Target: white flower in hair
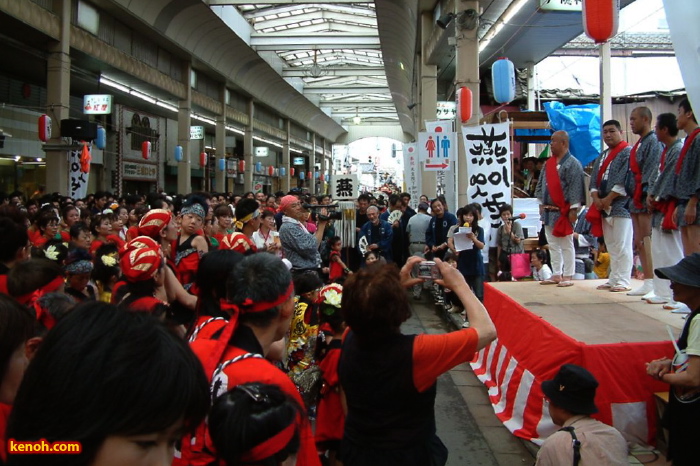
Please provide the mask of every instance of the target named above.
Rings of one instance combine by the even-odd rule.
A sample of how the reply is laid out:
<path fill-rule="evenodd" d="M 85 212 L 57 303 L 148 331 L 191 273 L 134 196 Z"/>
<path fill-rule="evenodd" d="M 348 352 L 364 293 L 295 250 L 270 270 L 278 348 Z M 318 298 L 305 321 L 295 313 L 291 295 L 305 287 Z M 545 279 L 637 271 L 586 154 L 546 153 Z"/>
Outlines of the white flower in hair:
<path fill-rule="evenodd" d="M 342 299 L 342 294 L 337 292 L 336 290 L 328 290 L 325 294 L 324 302 L 335 307 L 340 308 Z"/>
<path fill-rule="evenodd" d="M 112 267 L 116 266 L 117 262 L 117 259 L 111 255 L 103 255 L 102 257 L 101 255 L 101 260 L 104 265 L 108 267 Z"/>
<path fill-rule="evenodd" d="M 52 245 L 45 249 L 44 254 L 45 257 L 53 261 L 54 261 L 58 260 L 59 252 L 56 247 L 55 245 Z"/>

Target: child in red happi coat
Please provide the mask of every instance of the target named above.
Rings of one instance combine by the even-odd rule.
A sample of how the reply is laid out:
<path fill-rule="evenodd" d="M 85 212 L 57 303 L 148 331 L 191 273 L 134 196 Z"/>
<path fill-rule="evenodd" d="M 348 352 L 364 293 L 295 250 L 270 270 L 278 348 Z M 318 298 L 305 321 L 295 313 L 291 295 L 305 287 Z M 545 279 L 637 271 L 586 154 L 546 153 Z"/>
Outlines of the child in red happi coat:
<path fill-rule="evenodd" d="M 330 284 L 321 289 L 320 296 L 320 317 L 321 327 L 327 327 L 333 333 L 329 343 L 325 346 L 326 350 L 319 365 L 322 373 L 323 383 L 320 399 L 318 403 L 315 440 L 319 451 L 327 451 L 330 466 L 336 465 L 336 456 L 343 436 L 345 419 L 341 401 L 341 388 L 339 384 L 338 367 L 341 352 L 342 338 L 345 326 L 341 313 L 342 286 L 335 284 Z"/>

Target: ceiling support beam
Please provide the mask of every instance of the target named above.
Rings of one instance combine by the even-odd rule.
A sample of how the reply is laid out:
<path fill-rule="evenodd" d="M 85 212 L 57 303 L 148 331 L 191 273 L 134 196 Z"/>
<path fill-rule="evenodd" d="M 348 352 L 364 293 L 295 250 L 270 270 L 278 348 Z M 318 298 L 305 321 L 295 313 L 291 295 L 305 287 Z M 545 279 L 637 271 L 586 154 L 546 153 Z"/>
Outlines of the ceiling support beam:
<path fill-rule="evenodd" d="M 280 35 L 268 33 L 269 34 L 252 34 L 251 39 L 250 46 L 259 51 L 275 51 L 279 52 L 283 51 L 325 49 L 380 49 L 380 44 L 379 37 L 375 35 L 359 34 L 344 34 L 324 36 L 316 35 L 308 35 L 280 34 Z"/>

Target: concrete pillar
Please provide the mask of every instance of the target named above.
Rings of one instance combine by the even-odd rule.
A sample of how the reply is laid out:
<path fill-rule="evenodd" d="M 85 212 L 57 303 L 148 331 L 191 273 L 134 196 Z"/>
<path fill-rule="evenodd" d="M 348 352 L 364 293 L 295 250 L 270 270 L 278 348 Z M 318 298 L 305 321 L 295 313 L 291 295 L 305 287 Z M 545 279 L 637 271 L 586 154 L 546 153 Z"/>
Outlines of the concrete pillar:
<path fill-rule="evenodd" d="M 478 28 L 471 30 L 456 28 L 456 59 L 455 88 L 466 87 L 470 88 L 472 93 L 472 117 L 466 125 L 478 125 L 480 117 L 479 70 L 479 45 L 477 36 Z M 468 179 L 467 164 L 460 123 L 458 131 L 458 151 L 459 165 L 463 168 L 459 171 L 457 179 L 458 205 L 463 206 L 470 202 L 467 196 Z M 479 11 L 479 2 L 474 0 L 457 0 L 455 4 L 455 13 L 459 13 L 470 8 Z"/>
<path fill-rule="evenodd" d="M 216 117 L 215 142 L 216 152 L 215 175 L 215 189 L 219 192 L 226 192 L 226 169 L 222 170 L 219 169 L 219 160 L 226 159 L 226 104 L 225 100 L 226 92 L 226 85 L 222 83 L 220 91 L 221 113 Z"/>
<path fill-rule="evenodd" d="M 420 81 L 421 99 L 418 114 L 418 122 L 417 126 L 421 132 L 425 130 L 424 120 L 435 120 L 437 112 L 437 66 L 426 64 L 427 57 L 423 54 L 420 63 Z M 427 195 L 429 199 L 435 198 L 437 191 L 436 172 L 432 171 L 422 171 L 421 184 L 421 194 Z M 430 36 L 435 25 L 433 19 L 432 12 L 423 12 L 421 16 L 421 35 L 424 44 Z M 420 49 L 425 49 L 423 45 Z"/>
<path fill-rule="evenodd" d="M 63 144 L 59 129 L 60 121 L 69 118 L 70 100 L 70 67 L 71 63 L 70 54 L 71 0 L 60 0 L 57 5 L 61 18 L 60 38 L 58 42 L 54 42 L 49 45 L 49 54 L 47 62 L 47 114 L 53 119 L 53 126 L 52 137 L 48 144 L 59 145 Z M 46 151 L 46 186 L 47 192 L 58 192 L 65 195 L 69 195 L 69 151 L 63 150 Z"/>
<path fill-rule="evenodd" d="M 185 98 L 179 101 L 178 106 L 178 143 L 183 149 L 183 154 L 182 161 L 178 163 L 177 169 L 178 175 L 177 185 L 179 194 L 186 194 L 191 192 L 191 166 L 190 143 L 191 109 L 191 98 L 192 94 L 191 83 L 191 63 L 187 61 L 184 65 L 183 74 L 186 93 Z"/>
<path fill-rule="evenodd" d="M 321 166 L 320 171 L 324 176 L 324 181 L 320 181 L 320 188 L 319 195 L 326 194 L 327 190 L 326 189 L 326 183 L 329 181 L 325 179 L 325 174 L 328 168 L 328 161 L 326 157 L 327 145 L 327 141 L 324 137 L 322 140 L 322 151 Z"/>
<path fill-rule="evenodd" d="M 291 166 L 290 159 L 291 126 L 290 120 L 286 119 L 285 122 L 286 137 L 283 143 L 282 151 L 282 155 L 281 166 L 285 168 L 285 176 L 280 175 L 280 190 L 286 193 L 290 191 L 290 170 Z"/>
<path fill-rule="evenodd" d="M 528 110 L 533 111 L 539 110 L 536 103 L 536 87 L 535 64 L 532 62 L 527 62 L 527 106 Z M 537 157 L 536 149 L 534 143 L 527 143 L 527 155 L 530 157 Z"/>
<path fill-rule="evenodd" d="M 244 158 L 245 162 L 244 183 L 244 192 L 248 192 L 253 190 L 254 159 L 253 156 L 253 130 L 254 108 L 255 107 L 253 99 L 248 100 L 248 108 L 249 124 L 245 127 L 244 142 Z"/>
<path fill-rule="evenodd" d="M 316 164 L 317 156 L 316 152 L 317 148 L 317 144 L 316 133 L 312 133 L 312 143 L 311 156 L 309 160 L 309 171 L 311 175 L 310 179 L 307 181 L 307 185 L 311 194 L 316 194 L 317 191 L 316 186 L 316 180 L 315 175 L 317 170 L 315 166 Z"/>

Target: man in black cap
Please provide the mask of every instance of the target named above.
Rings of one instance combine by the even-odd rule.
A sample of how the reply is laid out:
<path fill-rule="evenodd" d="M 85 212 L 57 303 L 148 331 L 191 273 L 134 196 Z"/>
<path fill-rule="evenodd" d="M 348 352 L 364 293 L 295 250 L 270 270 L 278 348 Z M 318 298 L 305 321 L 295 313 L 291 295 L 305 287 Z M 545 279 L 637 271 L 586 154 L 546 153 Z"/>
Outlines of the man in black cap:
<path fill-rule="evenodd" d="M 700 316 L 700 253 L 694 253 L 684 258 L 674 266 L 658 268 L 654 271 L 658 277 L 670 280 L 674 300 L 686 304 L 692 312 L 687 319 L 677 344 L 688 361 L 672 370 L 672 361 L 668 358 L 657 359 L 647 364 L 646 373 L 653 378 L 671 385 L 669 403 L 664 417 L 669 431 L 669 457 L 675 466 L 692 465 L 698 464 L 697 443 L 697 428 L 700 417 Z"/>
<path fill-rule="evenodd" d="M 538 452 L 536 466 L 573 466 L 628 465 L 628 450 L 626 442 L 620 433 L 614 428 L 592 418 L 588 415 L 598 412 L 594 400 L 598 382 L 585 368 L 571 364 L 564 364 L 553 380 L 544 381 L 541 386 L 543 391 L 549 402 L 549 413 L 554 423 L 563 427 L 547 439 Z"/>

